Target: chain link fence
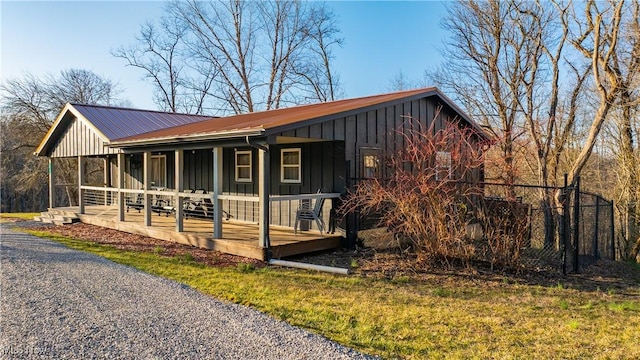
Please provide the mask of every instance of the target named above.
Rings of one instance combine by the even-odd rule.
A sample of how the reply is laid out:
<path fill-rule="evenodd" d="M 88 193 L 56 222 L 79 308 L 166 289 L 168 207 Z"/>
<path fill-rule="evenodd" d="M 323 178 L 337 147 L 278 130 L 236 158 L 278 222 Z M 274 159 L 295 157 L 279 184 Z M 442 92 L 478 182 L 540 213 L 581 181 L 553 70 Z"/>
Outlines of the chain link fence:
<path fill-rule="evenodd" d="M 601 259 L 615 260 L 614 223 L 613 202 L 597 194 L 581 191 L 579 178 L 575 184 L 558 187 L 547 187 L 521 184 L 511 185 L 495 183 L 460 183 L 460 193 L 473 194 L 463 200 L 469 208 L 466 222 L 468 234 L 473 234 L 474 245 L 478 252 L 478 259 L 505 266 L 521 265 L 541 271 L 556 272 L 565 274 L 579 271 Z M 379 216 L 371 215 L 364 217 L 356 215 L 357 230 L 371 229 L 377 225 Z M 469 187 L 476 189 L 469 192 Z"/>

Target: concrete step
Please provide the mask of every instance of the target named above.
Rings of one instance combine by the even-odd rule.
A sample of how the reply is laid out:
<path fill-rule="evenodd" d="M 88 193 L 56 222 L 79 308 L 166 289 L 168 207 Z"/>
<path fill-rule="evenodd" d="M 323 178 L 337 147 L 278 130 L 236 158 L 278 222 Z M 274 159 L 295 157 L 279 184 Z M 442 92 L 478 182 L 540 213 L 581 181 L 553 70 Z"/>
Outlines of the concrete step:
<path fill-rule="evenodd" d="M 52 218 L 44 217 L 40 220 L 44 223 L 54 224 L 52 223 L 54 223 L 54 219 Z"/>
<path fill-rule="evenodd" d="M 40 216 L 35 216 L 34 220 L 57 225 L 62 225 L 75 223 L 80 221 L 79 217 L 77 217 L 75 213 L 61 210 L 50 209 L 50 210 L 46 212 L 42 212 Z"/>

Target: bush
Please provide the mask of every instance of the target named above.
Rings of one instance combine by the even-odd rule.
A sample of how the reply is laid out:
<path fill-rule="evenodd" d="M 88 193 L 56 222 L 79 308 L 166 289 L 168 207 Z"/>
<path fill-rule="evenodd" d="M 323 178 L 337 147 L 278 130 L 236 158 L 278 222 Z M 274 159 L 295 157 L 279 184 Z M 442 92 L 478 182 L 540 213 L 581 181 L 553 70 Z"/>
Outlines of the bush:
<path fill-rule="evenodd" d="M 388 177 L 384 179 L 375 178 L 361 181 L 352 189 L 340 210 L 342 214 L 357 210 L 364 216 L 378 216 L 378 226 L 385 227 L 395 235 L 399 242 L 408 242 L 420 261 L 429 263 L 438 262 L 446 265 L 460 261 L 467 265 L 476 254 L 476 247 L 473 240 L 467 234 L 467 225 L 474 221 L 473 204 L 482 192 L 481 188 L 465 183 L 478 177 L 483 166 L 481 137 L 471 129 L 448 123 L 442 130 L 424 129 L 418 124 L 404 126 L 415 130 L 402 133 L 405 145 L 401 151 L 388 157 L 385 161 Z"/>

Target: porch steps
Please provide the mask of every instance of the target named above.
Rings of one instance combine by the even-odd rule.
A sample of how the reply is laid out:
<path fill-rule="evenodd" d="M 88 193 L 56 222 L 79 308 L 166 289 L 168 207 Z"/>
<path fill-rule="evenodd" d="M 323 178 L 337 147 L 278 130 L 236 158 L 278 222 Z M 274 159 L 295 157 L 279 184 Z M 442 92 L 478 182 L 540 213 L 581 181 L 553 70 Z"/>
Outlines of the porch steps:
<path fill-rule="evenodd" d="M 55 209 L 49 209 L 49 211 L 41 212 L 40 216 L 35 216 L 33 220 L 38 221 L 45 223 L 48 223 L 56 225 L 63 225 L 75 223 L 80 222 L 80 218 L 75 213 L 67 211 Z"/>

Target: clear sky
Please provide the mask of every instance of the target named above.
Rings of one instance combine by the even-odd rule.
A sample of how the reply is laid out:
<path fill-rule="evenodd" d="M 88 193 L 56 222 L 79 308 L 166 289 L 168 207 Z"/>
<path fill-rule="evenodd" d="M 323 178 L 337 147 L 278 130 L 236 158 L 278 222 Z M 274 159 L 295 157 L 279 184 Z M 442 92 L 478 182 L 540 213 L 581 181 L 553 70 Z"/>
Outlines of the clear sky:
<path fill-rule="evenodd" d="M 154 109 L 151 85 L 141 78 L 142 71 L 126 66 L 124 60 L 111 55 L 110 50 L 133 43 L 144 21 L 158 18 L 163 12 L 163 3 L 159 1 L 37 1 L 10 1 L 0 0 L 0 78 L 5 79 L 19 77 L 27 72 L 37 76 L 55 74 L 65 69 L 77 68 L 90 70 L 119 84 L 124 91 L 121 96 L 137 108 Z M 392 2 L 362 1 L 351 2 L 334 1 L 326 3 L 334 9 L 345 45 L 335 51 L 335 69 L 339 75 L 346 97 L 359 97 L 388 91 L 392 80 L 401 70 L 408 79 L 419 80 L 425 70 L 438 65 L 441 61 L 439 51 L 444 33 L 440 28 L 440 20 L 445 13 L 445 3 L 432 1 Z"/>

